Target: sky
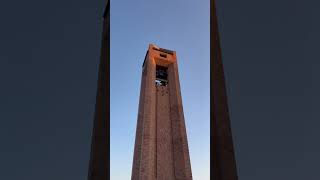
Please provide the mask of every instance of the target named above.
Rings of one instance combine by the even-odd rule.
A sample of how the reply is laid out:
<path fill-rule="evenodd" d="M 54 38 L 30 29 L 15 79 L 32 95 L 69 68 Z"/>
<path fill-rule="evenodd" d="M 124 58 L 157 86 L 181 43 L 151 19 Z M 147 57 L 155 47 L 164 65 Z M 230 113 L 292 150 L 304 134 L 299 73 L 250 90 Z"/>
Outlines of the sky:
<path fill-rule="evenodd" d="M 17 1 L 1 0 L 0 5 L 0 149 L 0 180 L 68 180 L 72 179 L 83 180 L 87 178 L 95 100 L 96 96 L 102 27 L 102 17 L 105 6 L 105 1 L 67 0 L 44 1 L 40 0 Z M 320 15 L 320 2 L 313 0 L 217 0 L 220 33 L 230 112 L 239 178 L 245 180 L 302 180 L 318 180 L 320 176 L 318 172 L 320 157 L 319 105 L 320 99 L 319 69 Z M 208 59 L 207 40 L 209 29 L 206 18 L 208 13 L 207 1 L 160 1 L 130 1 L 111 1 L 111 91 L 114 95 L 111 99 L 112 114 L 111 130 L 111 143 L 116 143 L 111 152 L 111 163 L 115 162 L 111 167 L 113 179 L 130 176 L 139 92 L 141 67 L 148 43 L 152 42 L 162 47 L 177 51 L 182 95 L 189 142 L 190 154 L 194 179 L 207 179 L 207 154 L 198 155 L 199 152 L 206 152 L 208 127 L 200 127 L 207 123 L 206 117 L 208 109 L 202 108 L 198 111 L 200 103 L 204 107 L 209 98 L 206 94 L 209 90 L 205 88 L 209 75 L 207 64 Z M 112 138 L 118 138 L 124 142 L 116 142 Z"/>
<path fill-rule="evenodd" d="M 126 0 L 111 0 L 111 29 L 110 34 L 111 38 L 110 91 L 110 129 L 110 175 L 112 180 L 122 180 L 131 178 L 133 156 L 141 81 L 142 65 L 149 44 L 153 43 L 158 46 L 167 49 L 173 50 L 177 52 L 181 90 L 187 133 L 193 177 L 196 180 L 210 180 L 210 75 L 210 48 L 209 39 L 210 35 L 209 22 L 209 0 L 197 1 L 187 0 L 179 0 L 173 1 L 167 0 L 161 1 L 151 0 L 140 0 L 136 1 Z"/>

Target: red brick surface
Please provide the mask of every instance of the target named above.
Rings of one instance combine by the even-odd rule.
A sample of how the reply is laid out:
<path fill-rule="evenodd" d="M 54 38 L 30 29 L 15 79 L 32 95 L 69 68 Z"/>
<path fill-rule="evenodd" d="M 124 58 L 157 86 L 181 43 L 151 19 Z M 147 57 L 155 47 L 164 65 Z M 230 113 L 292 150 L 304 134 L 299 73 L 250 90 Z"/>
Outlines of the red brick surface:
<path fill-rule="evenodd" d="M 132 173 L 132 180 L 192 180 L 191 168 L 187 140 L 180 90 L 176 54 L 176 52 L 168 53 L 166 58 L 160 56 L 160 51 L 152 49 L 157 47 L 150 44 L 143 68 L 138 116 Z M 168 68 L 168 86 L 156 86 L 155 81 L 156 69 L 156 65 L 164 66 Z"/>

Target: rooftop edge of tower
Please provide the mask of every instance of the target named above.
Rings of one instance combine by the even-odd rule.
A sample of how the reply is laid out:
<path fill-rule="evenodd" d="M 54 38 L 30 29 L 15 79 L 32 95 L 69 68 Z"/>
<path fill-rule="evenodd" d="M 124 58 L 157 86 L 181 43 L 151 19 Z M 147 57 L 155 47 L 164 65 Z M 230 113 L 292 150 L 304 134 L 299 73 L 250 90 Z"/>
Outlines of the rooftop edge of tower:
<path fill-rule="evenodd" d="M 150 43 L 147 51 L 143 62 L 142 67 L 144 67 L 146 61 L 150 58 L 155 63 L 160 66 L 169 67 L 167 66 L 177 61 L 176 55 L 176 51 L 169 50 L 167 49 L 161 48 L 155 45 Z"/>
<path fill-rule="evenodd" d="M 155 50 L 165 53 L 172 55 L 175 55 L 176 53 L 176 51 L 166 49 L 158 47 L 157 45 L 151 43 L 150 45 L 149 43 L 149 48 L 147 49 L 151 50 Z"/>

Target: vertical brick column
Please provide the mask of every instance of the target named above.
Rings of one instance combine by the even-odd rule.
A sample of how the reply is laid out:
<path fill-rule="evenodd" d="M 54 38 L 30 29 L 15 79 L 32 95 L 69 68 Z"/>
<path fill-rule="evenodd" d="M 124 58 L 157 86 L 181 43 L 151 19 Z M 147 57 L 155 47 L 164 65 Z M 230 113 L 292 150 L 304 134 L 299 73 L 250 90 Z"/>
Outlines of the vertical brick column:
<path fill-rule="evenodd" d="M 156 124 L 155 118 L 156 114 L 156 107 L 155 100 L 156 102 L 155 91 L 156 93 L 155 84 L 155 70 L 156 66 L 150 55 L 147 55 L 146 57 L 142 75 L 142 81 L 140 99 L 139 106 L 138 121 L 137 126 L 135 147 L 133 167 L 132 180 L 151 180 L 155 179 L 156 173 Z"/>
<path fill-rule="evenodd" d="M 155 65 L 153 61 L 150 60 L 146 62 L 147 69 L 146 76 L 146 82 L 145 80 L 146 85 L 144 94 L 143 109 L 144 107 L 143 113 L 142 134 L 141 152 L 140 173 L 140 180 L 150 180 L 154 179 L 156 173 L 155 170 L 155 156 L 156 140 L 155 142 L 156 136 L 156 131 L 155 127 L 156 125 L 155 118 L 156 114 L 155 103 L 156 98 L 155 95 Z"/>
<path fill-rule="evenodd" d="M 169 75 L 170 91 L 169 89 L 170 97 L 170 114 L 172 126 L 173 153 L 174 164 L 175 180 L 192 180 L 191 168 L 188 147 L 186 130 L 184 117 L 183 113 L 182 100 L 181 96 L 179 79 L 178 72 L 177 62 L 175 62 L 169 66 Z"/>
<path fill-rule="evenodd" d="M 138 117 L 136 130 L 135 147 L 134 152 L 134 156 L 132 170 L 132 175 L 131 179 L 134 180 L 138 180 L 139 178 L 141 154 L 142 133 L 143 118 L 144 112 L 144 108 L 145 104 L 143 103 L 144 101 L 144 97 L 143 95 L 145 91 L 146 85 L 145 80 L 146 82 L 146 78 L 147 68 L 148 67 L 144 66 L 143 69 L 141 81 L 141 87 L 139 103 Z M 149 55 L 146 55 L 146 59 L 147 57 Z"/>

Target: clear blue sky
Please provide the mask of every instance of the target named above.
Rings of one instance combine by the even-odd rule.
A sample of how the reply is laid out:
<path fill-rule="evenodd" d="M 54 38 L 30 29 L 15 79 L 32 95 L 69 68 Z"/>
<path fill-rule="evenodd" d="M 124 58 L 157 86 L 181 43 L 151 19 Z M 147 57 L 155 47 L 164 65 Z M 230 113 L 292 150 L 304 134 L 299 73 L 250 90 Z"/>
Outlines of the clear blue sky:
<path fill-rule="evenodd" d="M 196 1 L 186 0 L 177 0 L 173 1 L 167 0 L 158 1 L 154 0 L 117 0 L 111 2 L 111 96 L 111 141 L 110 148 L 111 180 L 127 180 L 131 178 L 131 172 L 137 119 L 139 95 L 140 94 L 141 68 L 147 48 L 149 43 L 153 43 L 163 48 L 177 51 L 180 79 L 181 89 L 189 146 L 192 171 L 194 180 L 209 180 L 210 168 L 210 133 L 209 122 L 210 106 L 209 57 L 210 53 L 209 48 L 209 0 Z"/>

